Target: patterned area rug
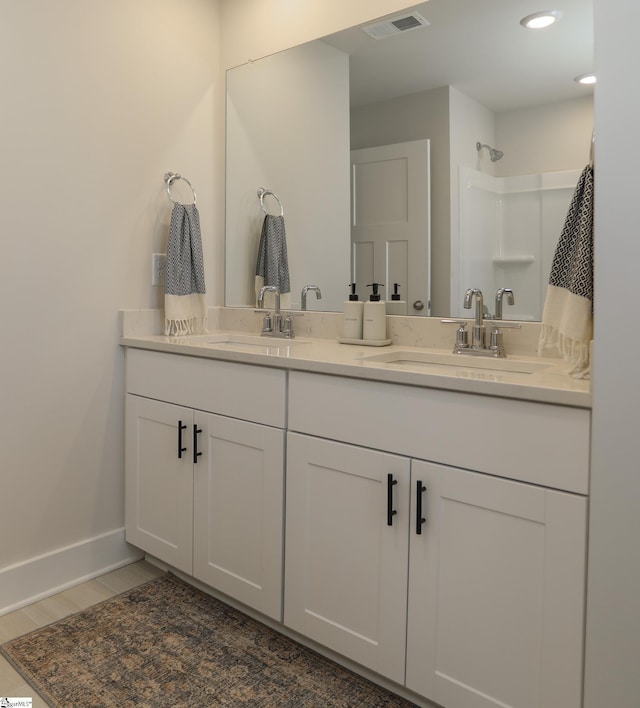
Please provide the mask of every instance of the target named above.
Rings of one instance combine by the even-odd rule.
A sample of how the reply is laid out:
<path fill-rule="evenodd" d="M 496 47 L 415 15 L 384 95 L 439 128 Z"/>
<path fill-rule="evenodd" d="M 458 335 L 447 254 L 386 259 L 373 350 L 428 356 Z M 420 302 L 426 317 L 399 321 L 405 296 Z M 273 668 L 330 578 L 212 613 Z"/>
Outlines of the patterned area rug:
<path fill-rule="evenodd" d="M 413 705 L 248 617 L 171 575 L 167 574 L 79 613 L 6 643 L 0 648 L 3 654 L 50 705 L 62 708 L 110 708 L 162 706 L 203 708 L 213 706 L 296 707 L 407 707 Z"/>

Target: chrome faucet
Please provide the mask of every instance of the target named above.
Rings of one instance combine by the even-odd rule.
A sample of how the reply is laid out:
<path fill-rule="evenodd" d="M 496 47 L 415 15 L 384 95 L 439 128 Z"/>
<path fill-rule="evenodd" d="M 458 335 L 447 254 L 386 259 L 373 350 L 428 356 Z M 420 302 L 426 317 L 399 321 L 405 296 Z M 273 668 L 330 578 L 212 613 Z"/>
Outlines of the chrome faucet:
<path fill-rule="evenodd" d="M 476 301 L 475 320 L 472 332 L 472 336 L 471 349 L 485 349 L 485 327 L 483 321 L 484 312 L 483 311 L 483 297 L 482 292 L 478 289 L 470 289 L 466 291 L 464 298 L 464 309 L 471 309 L 474 296 Z"/>
<path fill-rule="evenodd" d="M 264 297 L 267 292 L 273 292 L 275 300 L 275 310 L 274 315 L 280 318 L 280 292 L 277 286 L 263 286 L 260 290 L 258 296 L 258 306 L 261 310 L 264 306 Z"/>
<path fill-rule="evenodd" d="M 269 313 L 264 317 L 261 335 L 278 338 L 293 338 L 292 321 L 289 314 L 283 320 L 280 309 L 280 292 L 277 286 L 265 286 L 260 289 L 257 300 L 258 308 L 263 310 L 265 293 L 270 292 L 274 292 L 274 308 L 273 319 Z"/>
<path fill-rule="evenodd" d="M 456 340 L 453 351 L 454 354 L 465 354 L 481 356 L 502 357 L 506 356 L 503 340 L 502 330 L 506 328 L 517 329 L 521 327 L 520 323 L 506 323 L 498 322 L 492 323 L 488 347 L 486 343 L 486 336 L 484 320 L 484 308 L 482 292 L 478 289 L 467 289 L 464 298 L 464 309 L 471 309 L 474 297 L 476 301 L 475 321 L 473 326 L 471 346 L 468 343 L 467 324 L 466 320 L 448 319 L 442 319 L 441 322 L 447 324 L 456 324 L 458 328 L 456 335 Z M 506 292 L 509 297 L 509 302 L 513 305 L 513 293 L 511 289 L 505 288 L 497 292 L 500 296 L 500 309 L 502 305 L 502 297 Z"/>
<path fill-rule="evenodd" d="M 316 299 L 321 299 L 322 297 L 321 291 L 319 287 L 315 285 L 306 285 L 302 288 L 301 297 L 301 310 L 307 310 L 307 293 L 312 290 L 316 292 Z"/>
<path fill-rule="evenodd" d="M 509 305 L 513 306 L 515 303 L 513 290 L 510 288 L 500 288 L 497 292 L 495 302 L 495 312 L 494 319 L 501 320 L 503 316 L 503 300 L 505 293 L 507 296 L 507 301 Z"/>

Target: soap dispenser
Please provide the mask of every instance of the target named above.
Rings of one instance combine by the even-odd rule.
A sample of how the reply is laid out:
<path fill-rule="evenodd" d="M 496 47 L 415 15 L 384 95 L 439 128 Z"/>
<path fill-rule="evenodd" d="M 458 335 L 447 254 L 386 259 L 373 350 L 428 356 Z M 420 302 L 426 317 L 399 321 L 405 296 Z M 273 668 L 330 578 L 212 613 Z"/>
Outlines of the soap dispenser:
<path fill-rule="evenodd" d="M 364 303 L 360 301 L 356 292 L 356 282 L 350 284 L 351 291 L 348 297 L 348 300 L 344 302 L 343 313 L 343 338 L 348 339 L 361 340 L 363 337 L 363 311 Z"/>
<path fill-rule="evenodd" d="M 387 302 L 387 306 L 386 308 L 387 314 L 394 315 L 407 315 L 407 305 L 406 301 L 402 300 L 399 291 L 399 284 L 394 282 L 394 290 L 391 296 L 391 300 Z"/>
<path fill-rule="evenodd" d="M 384 287 L 384 285 L 379 283 L 373 283 L 366 286 L 373 288 L 369 301 L 364 303 L 363 314 L 363 339 L 371 341 L 381 341 L 386 339 L 386 307 L 385 303 L 378 292 L 378 287 Z"/>

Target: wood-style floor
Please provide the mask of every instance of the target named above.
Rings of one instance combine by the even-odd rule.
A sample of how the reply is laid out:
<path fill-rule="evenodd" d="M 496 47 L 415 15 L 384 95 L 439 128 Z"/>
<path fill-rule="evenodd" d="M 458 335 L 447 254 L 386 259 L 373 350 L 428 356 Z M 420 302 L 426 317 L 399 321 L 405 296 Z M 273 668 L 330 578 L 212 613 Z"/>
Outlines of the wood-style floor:
<path fill-rule="evenodd" d="M 0 644 L 75 613 L 161 575 L 164 572 L 145 561 L 139 561 L 86 582 L 28 606 L 0 617 Z M 33 697 L 33 708 L 46 708 L 46 704 L 2 656 L 0 656 L 0 695 L 4 697 Z"/>

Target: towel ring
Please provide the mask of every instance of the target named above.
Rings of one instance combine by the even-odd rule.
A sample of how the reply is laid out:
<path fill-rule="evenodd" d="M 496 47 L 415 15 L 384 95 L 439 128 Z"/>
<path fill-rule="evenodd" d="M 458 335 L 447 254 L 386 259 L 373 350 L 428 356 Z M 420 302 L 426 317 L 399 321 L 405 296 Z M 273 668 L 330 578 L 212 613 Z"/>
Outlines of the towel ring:
<path fill-rule="evenodd" d="M 183 204 L 172 197 L 171 191 L 171 187 L 172 183 L 176 180 L 184 180 L 191 190 L 193 195 L 193 205 L 196 205 L 197 201 L 197 198 L 195 190 L 189 181 L 185 178 L 177 173 L 168 172 L 164 174 L 164 179 L 167 185 L 166 189 L 169 197 L 171 201 L 175 204 Z"/>
<path fill-rule="evenodd" d="M 273 197 L 277 202 L 280 208 L 280 216 L 283 216 L 284 213 L 282 204 L 280 200 L 277 195 L 270 190 L 262 188 L 259 188 L 257 192 L 263 212 L 268 215 L 269 213 L 264 203 L 264 197 L 269 195 Z"/>

